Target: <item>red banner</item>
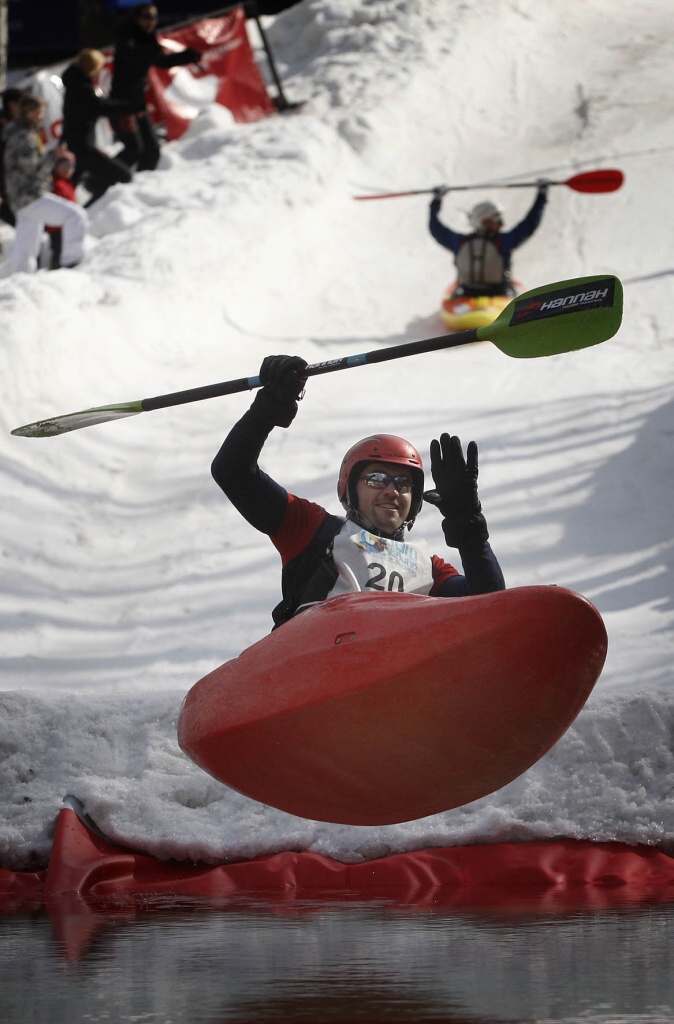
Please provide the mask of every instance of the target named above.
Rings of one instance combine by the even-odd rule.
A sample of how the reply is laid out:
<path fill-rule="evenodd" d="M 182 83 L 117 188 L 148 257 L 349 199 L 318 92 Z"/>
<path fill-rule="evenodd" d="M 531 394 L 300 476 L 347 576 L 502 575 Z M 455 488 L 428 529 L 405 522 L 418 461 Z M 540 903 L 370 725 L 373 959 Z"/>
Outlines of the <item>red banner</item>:
<path fill-rule="evenodd" d="M 152 68 L 149 74 L 149 102 L 154 118 L 165 125 L 168 140 L 176 139 L 183 133 L 202 108 L 216 102 L 228 108 L 237 122 L 254 121 L 274 113 L 276 109 L 268 94 L 247 37 L 245 11 L 239 7 L 223 15 L 198 21 L 187 26 L 160 34 L 160 41 L 165 50 L 178 52 L 187 47 L 200 50 L 203 54 L 199 66 L 190 65 L 166 69 Z"/>
<path fill-rule="evenodd" d="M 198 49 L 202 54 L 200 64 L 175 67 L 167 70 L 152 68 L 149 74 L 148 104 L 154 120 L 165 125 L 168 140 L 179 138 L 201 110 L 216 102 L 228 108 L 236 122 L 255 121 L 276 112 L 276 107 L 268 95 L 247 36 L 244 9 L 239 7 L 220 16 L 204 19 L 179 29 L 165 31 L 159 38 L 165 50 L 178 52 L 187 47 Z M 62 129 L 63 87 L 59 79 L 68 62 L 61 62 L 28 74 L 17 83 L 20 88 L 37 93 L 44 99 L 47 106 L 45 125 L 48 147 L 59 141 Z M 106 63 L 95 82 L 101 95 L 108 96 L 115 50 L 105 49 Z M 98 145 L 106 149 L 113 142 L 107 120 L 101 117 L 97 126 Z"/>

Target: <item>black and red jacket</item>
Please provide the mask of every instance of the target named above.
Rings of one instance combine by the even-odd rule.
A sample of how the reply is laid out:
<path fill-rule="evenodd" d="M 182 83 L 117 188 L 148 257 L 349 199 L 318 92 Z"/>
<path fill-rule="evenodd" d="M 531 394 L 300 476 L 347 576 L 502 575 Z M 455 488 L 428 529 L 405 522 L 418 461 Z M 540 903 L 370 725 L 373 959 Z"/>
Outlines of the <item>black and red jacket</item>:
<path fill-rule="evenodd" d="M 268 535 L 279 552 L 282 562 L 282 602 L 273 612 L 275 626 L 280 625 L 292 616 L 300 605 L 323 599 L 329 592 L 336 576 L 330 557 L 330 544 L 345 522 L 344 518 L 327 512 L 322 506 L 289 493 L 259 467 L 258 459 L 272 427 L 265 417 L 252 407 L 232 428 L 212 464 L 212 475 L 234 506 L 253 527 Z M 434 584 L 430 596 L 459 597 L 502 590 L 505 586 L 502 572 L 489 542 L 460 551 L 464 574 L 438 556 L 432 555 Z"/>

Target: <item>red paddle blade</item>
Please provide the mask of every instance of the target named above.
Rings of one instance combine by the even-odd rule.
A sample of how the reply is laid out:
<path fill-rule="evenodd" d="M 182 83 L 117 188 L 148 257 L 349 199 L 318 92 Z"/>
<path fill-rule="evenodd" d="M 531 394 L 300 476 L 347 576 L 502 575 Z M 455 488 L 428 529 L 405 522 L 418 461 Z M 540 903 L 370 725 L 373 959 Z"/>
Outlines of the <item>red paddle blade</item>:
<path fill-rule="evenodd" d="M 570 178 L 563 183 L 576 191 L 586 193 L 605 193 L 615 191 L 620 188 L 624 180 L 623 172 L 616 169 L 605 169 L 581 173 Z"/>

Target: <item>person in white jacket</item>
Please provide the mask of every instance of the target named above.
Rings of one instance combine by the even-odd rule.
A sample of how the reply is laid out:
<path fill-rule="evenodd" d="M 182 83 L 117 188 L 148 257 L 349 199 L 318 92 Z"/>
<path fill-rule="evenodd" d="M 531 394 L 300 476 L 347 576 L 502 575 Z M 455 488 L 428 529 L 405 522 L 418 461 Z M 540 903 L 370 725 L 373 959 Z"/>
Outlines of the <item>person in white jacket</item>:
<path fill-rule="evenodd" d="M 45 104 L 40 97 L 26 92 L 19 101 L 19 114 L 17 120 L 6 128 L 4 155 L 5 197 L 16 218 L 15 238 L 10 260 L 10 273 L 36 271 L 43 232 L 46 224 L 62 228 L 61 267 L 74 267 L 82 261 L 84 252 L 83 246 L 87 225 L 87 214 L 80 205 L 50 192 L 54 163 L 66 148 L 61 146 L 47 152 L 40 130 L 44 118 Z"/>

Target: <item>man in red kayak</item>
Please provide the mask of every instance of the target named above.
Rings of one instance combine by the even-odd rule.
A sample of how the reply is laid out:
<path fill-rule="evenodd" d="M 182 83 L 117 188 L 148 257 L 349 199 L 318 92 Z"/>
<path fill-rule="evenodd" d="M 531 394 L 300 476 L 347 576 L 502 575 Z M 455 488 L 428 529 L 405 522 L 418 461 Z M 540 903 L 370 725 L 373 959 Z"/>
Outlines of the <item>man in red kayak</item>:
<path fill-rule="evenodd" d="M 488 530 L 477 493 L 478 453 L 475 442 L 469 442 L 465 459 L 459 438 L 445 434 L 431 442 L 431 468 L 436 490 L 424 492 L 424 472 L 420 455 L 407 440 L 388 434 L 373 435 L 356 443 L 344 456 L 338 477 L 338 495 L 347 517 L 334 516 L 319 505 L 289 493 L 258 466 L 258 458 L 273 427 L 288 427 L 294 420 L 305 385 L 306 360 L 295 356 L 269 356 L 263 361 L 259 375 L 263 386 L 257 393 L 251 407 L 233 427 L 212 464 L 212 476 L 247 522 L 269 536 L 282 558 L 282 600 L 272 614 L 276 628 L 307 607 L 330 596 L 355 591 L 403 592 L 442 597 L 460 597 L 505 589 L 503 574 L 488 541 Z M 465 575 L 437 555 L 428 555 L 424 542 L 415 543 L 406 538 L 425 500 L 439 508 L 447 544 L 459 550 Z"/>
<path fill-rule="evenodd" d="M 457 272 L 457 284 L 453 296 L 515 295 L 510 276 L 512 252 L 530 238 L 539 226 L 547 200 L 547 183 L 543 181 L 538 185 L 537 195 L 531 207 L 522 221 L 509 231 L 503 231 L 503 212 L 500 206 L 490 201 L 479 202 L 467 215 L 474 232 L 467 234 L 459 233 L 444 225 L 438 218 L 443 196 L 448 190 L 442 187 L 435 189 L 429 212 L 429 229 L 432 236 L 438 243 L 454 254 Z"/>

